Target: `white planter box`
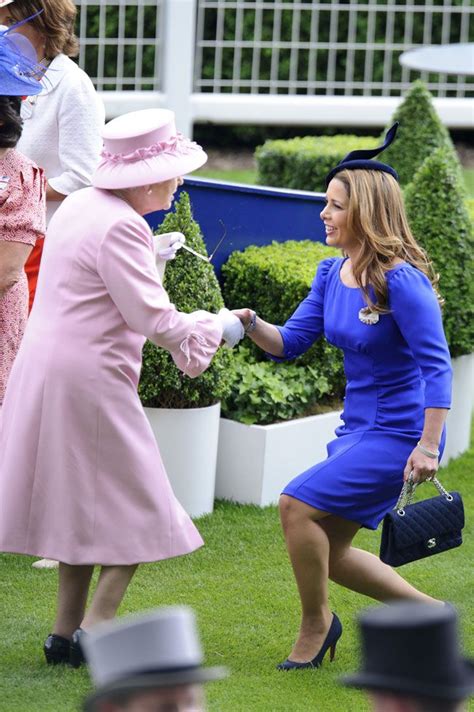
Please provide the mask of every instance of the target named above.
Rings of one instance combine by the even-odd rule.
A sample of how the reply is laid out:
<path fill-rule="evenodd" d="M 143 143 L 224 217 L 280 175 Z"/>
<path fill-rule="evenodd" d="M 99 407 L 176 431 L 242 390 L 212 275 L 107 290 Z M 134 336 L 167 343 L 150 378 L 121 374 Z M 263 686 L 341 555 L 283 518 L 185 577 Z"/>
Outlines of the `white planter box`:
<path fill-rule="evenodd" d="M 251 503 L 263 506 L 276 503 L 282 490 L 289 480 L 317 462 L 326 458 L 326 443 L 334 438 L 334 430 L 341 423 L 338 411 L 270 425 L 246 425 L 222 418 L 220 428 L 216 483 L 216 497 L 244 503 Z"/>
<path fill-rule="evenodd" d="M 472 411 L 474 403 L 474 353 L 453 359 L 453 383 L 452 406 L 447 419 L 447 438 L 442 464 L 446 465 L 450 459 L 457 457 L 468 449 L 470 444 Z"/>
<path fill-rule="evenodd" d="M 175 495 L 190 516 L 197 517 L 213 511 L 215 487 L 217 451 L 219 431 L 220 403 L 206 408 L 178 409 L 144 408 L 145 412 L 153 429 L 168 477 Z"/>
<path fill-rule="evenodd" d="M 231 420 L 221 419 L 217 464 L 216 497 L 243 503 L 251 503 L 262 506 L 277 502 L 281 491 L 291 479 L 313 465 L 327 457 L 326 444 L 335 437 L 334 431 L 341 422 L 338 411 L 266 426 L 253 425 L 249 426 Z M 444 465 L 467 450 L 470 444 L 470 431 L 474 392 L 474 354 L 453 359 L 454 378 L 453 383 L 453 405 L 448 417 L 447 429 L 448 435 L 442 462 Z"/>

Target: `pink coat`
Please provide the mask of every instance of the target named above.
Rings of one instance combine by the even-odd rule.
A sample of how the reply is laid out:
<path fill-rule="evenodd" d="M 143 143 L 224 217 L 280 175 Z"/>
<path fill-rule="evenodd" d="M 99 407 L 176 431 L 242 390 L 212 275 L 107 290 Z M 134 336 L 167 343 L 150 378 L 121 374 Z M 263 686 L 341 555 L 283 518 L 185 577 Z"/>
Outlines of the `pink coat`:
<path fill-rule="evenodd" d="M 188 553 L 202 545 L 202 539 L 171 490 L 150 425 L 147 420 L 137 394 L 144 336 L 170 352 L 179 369 L 193 378 L 207 368 L 221 340 L 222 331 L 216 316 L 203 311 L 183 315 L 171 304 L 157 274 L 151 232 L 145 220 L 121 199 L 101 190 L 88 187 L 69 196 L 50 222 L 35 302 L 18 355 L 12 370 L 3 407 L 0 449 L 0 550 L 56 559 L 71 564 L 128 564 L 159 560 Z"/>

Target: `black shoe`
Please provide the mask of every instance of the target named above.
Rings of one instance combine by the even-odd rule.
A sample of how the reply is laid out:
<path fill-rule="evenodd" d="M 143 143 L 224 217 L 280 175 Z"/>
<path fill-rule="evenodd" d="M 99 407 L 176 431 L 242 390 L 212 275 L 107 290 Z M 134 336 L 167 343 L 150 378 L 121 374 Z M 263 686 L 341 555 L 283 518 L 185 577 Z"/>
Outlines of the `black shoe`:
<path fill-rule="evenodd" d="M 66 638 L 54 634 L 50 634 L 45 641 L 43 648 L 47 664 L 53 665 L 69 663 L 70 651 L 70 640 Z"/>
<path fill-rule="evenodd" d="M 82 664 L 86 662 L 82 646 L 81 645 L 81 638 L 86 634 L 84 630 L 79 628 L 72 634 L 72 639 L 70 644 L 69 657 L 69 664 L 75 668 L 79 668 Z"/>
<path fill-rule="evenodd" d="M 278 665 L 277 669 L 286 671 L 295 669 L 316 668 L 320 667 L 329 648 L 330 651 L 330 661 L 332 662 L 335 656 L 336 646 L 337 643 L 342 634 L 342 625 L 336 614 L 334 612 L 332 622 L 326 637 L 320 650 L 317 654 L 311 661 L 300 663 L 288 659 Z"/>

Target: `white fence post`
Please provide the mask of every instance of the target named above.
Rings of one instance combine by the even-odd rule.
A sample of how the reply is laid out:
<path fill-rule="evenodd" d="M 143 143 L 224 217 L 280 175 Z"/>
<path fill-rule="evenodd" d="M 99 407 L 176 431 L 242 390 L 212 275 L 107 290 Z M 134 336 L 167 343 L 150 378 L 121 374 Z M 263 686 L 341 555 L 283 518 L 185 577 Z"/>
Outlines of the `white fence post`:
<path fill-rule="evenodd" d="M 196 8 L 197 0 L 166 0 L 164 8 L 163 57 L 163 80 L 164 106 L 174 111 L 176 115 L 177 129 L 187 136 L 192 137 L 193 125 L 193 115 L 190 99 L 193 86 L 193 76 L 196 34 Z"/>

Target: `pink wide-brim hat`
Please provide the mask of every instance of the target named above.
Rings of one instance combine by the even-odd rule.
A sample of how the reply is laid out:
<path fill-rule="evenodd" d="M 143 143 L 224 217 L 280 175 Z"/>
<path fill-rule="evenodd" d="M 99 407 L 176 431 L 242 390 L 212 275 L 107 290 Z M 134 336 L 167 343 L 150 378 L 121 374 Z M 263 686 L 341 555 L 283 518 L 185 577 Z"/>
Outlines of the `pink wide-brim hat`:
<path fill-rule="evenodd" d="M 99 164 L 92 178 L 92 185 L 98 188 L 111 189 L 123 189 L 158 183 L 182 176 L 199 168 L 207 161 L 207 155 L 199 145 L 176 131 L 174 111 L 162 109 L 148 109 L 125 114 L 110 121 L 104 128 L 103 133 L 104 145 Z"/>

